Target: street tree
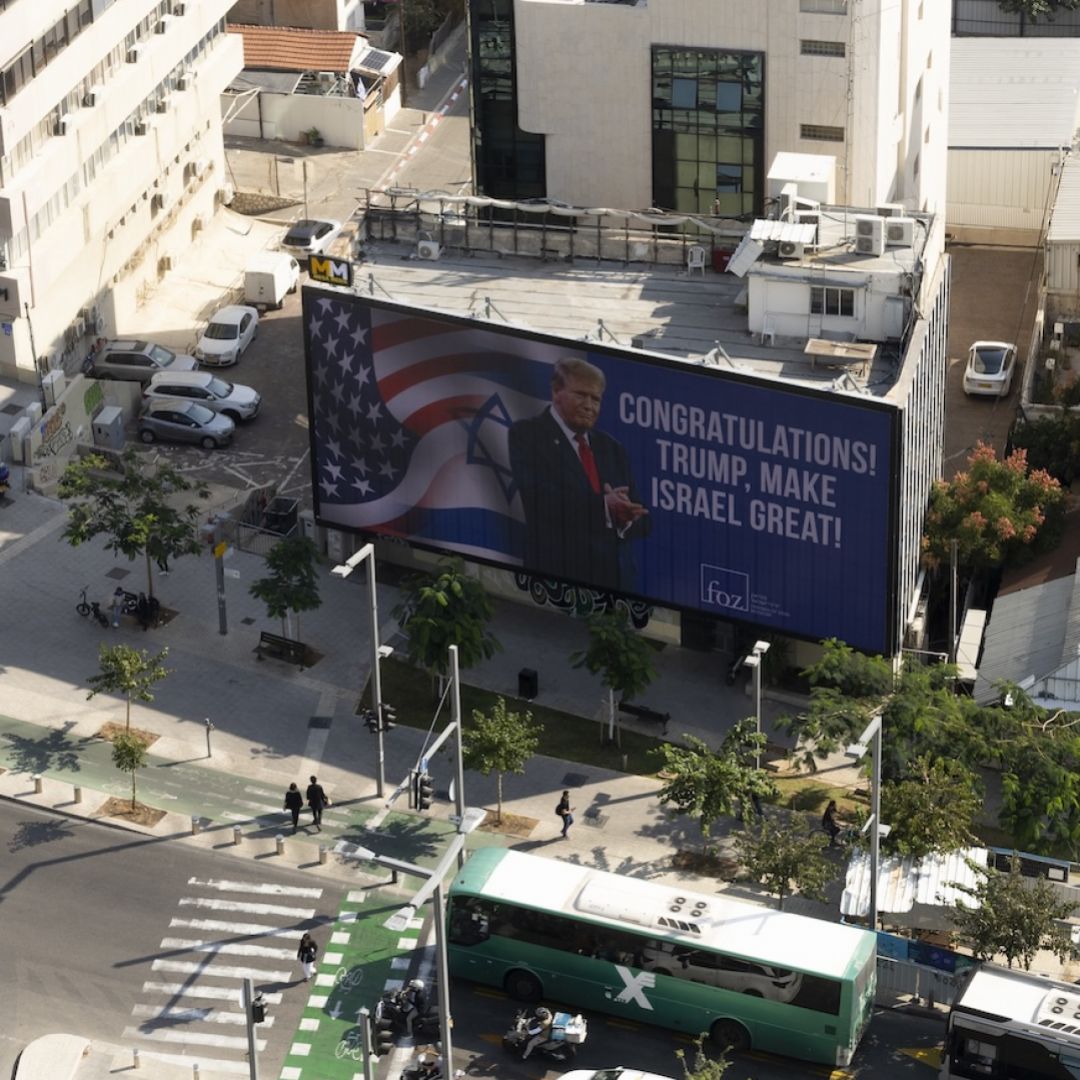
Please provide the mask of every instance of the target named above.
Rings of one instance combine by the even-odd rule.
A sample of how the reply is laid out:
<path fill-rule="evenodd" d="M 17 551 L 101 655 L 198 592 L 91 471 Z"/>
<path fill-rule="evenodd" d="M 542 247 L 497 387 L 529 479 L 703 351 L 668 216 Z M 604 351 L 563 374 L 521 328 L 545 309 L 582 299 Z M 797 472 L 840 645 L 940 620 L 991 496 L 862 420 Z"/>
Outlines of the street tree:
<path fill-rule="evenodd" d="M 590 616 L 586 622 L 589 638 L 588 647 L 571 655 L 570 660 L 574 668 L 584 668 L 594 675 L 599 675 L 608 692 L 609 739 L 614 740 L 616 712 L 615 694 L 630 699 L 644 692 L 657 675 L 651 657 L 657 646 L 633 629 L 627 611 L 620 605 L 609 610 L 598 612 Z"/>
<path fill-rule="evenodd" d="M 197 504 L 186 500 L 192 495 L 205 501 L 209 496 L 208 486 L 192 483 L 166 462 L 150 463 L 133 448 L 126 449 L 117 464 L 97 452 L 73 459 L 62 473 L 57 493 L 68 502 L 68 520 L 62 536 L 75 548 L 99 535 L 106 537 L 105 548 L 133 560 L 141 556 L 145 562 L 148 596 L 154 596 L 151 558 L 174 558 L 203 551 L 196 528 L 201 512 Z"/>
<path fill-rule="evenodd" d="M 909 776 L 904 780 L 884 782 L 881 792 L 881 820 L 890 824 L 890 831 L 882 846 L 889 853 L 917 858 L 936 852 L 956 851 L 974 842 L 973 826 L 983 804 L 976 776 L 968 767 L 957 761 L 945 758 L 934 760 L 924 754 L 912 763 Z"/>
<path fill-rule="evenodd" d="M 1052 884 L 1043 878 L 1028 879 L 1022 875 L 1019 856 L 1013 854 L 1008 873 L 973 865 L 981 879 L 973 886 L 952 883 L 955 888 L 968 896 L 972 907 L 959 900 L 954 903 L 953 918 L 961 938 L 979 960 L 991 960 L 998 955 L 1004 955 L 1010 969 L 1017 960 L 1028 971 L 1036 953 L 1041 950 L 1051 950 L 1063 963 L 1076 955 L 1069 934 L 1057 924 L 1069 919 L 1076 909 L 1074 905 L 1060 899 Z"/>
<path fill-rule="evenodd" d="M 130 774 L 132 788 L 131 803 L 133 811 L 136 806 L 137 795 L 136 788 L 136 778 L 138 770 L 146 766 L 147 746 L 143 739 L 131 732 L 117 734 L 112 741 L 112 759 L 116 768 L 123 772 Z"/>
<path fill-rule="evenodd" d="M 754 766 L 755 755 L 764 747 L 767 738 L 758 732 L 753 718 L 738 722 L 725 736 L 719 749 L 715 752 L 700 738 L 683 734 L 684 745 L 663 743 L 654 752 L 660 759 L 664 785 L 659 794 L 659 802 L 673 811 L 697 819 L 702 832 L 703 849 L 707 850 L 713 824 L 722 817 L 735 815 L 736 811 L 753 805 L 754 799 L 776 799 L 776 786 L 765 773 Z"/>
<path fill-rule="evenodd" d="M 148 703 L 154 700 L 153 685 L 168 676 L 170 670 L 163 665 L 168 653 L 167 647 L 152 656 L 148 650 L 139 650 L 123 644 L 114 646 L 102 645 L 99 650 L 99 673 L 89 677 L 87 681 L 91 688 L 87 695 L 88 701 L 100 693 L 115 693 L 124 695 L 126 705 L 125 722 L 125 732 L 130 732 L 131 702 L 135 700 Z"/>
<path fill-rule="evenodd" d="M 761 884 L 767 892 L 778 897 L 778 909 L 782 911 L 785 897 L 795 891 L 808 898 L 824 901 L 826 885 L 836 876 L 836 869 L 825 853 L 826 837 L 820 830 L 810 831 L 805 825 L 790 821 L 779 822 L 763 817 L 734 838 L 741 865 L 752 880 Z"/>
<path fill-rule="evenodd" d="M 683 1072 L 683 1080 L 720 1080 L 732 1065 L 726 1058 L 727 1047 L 723 1048 L 719 1056 L 714 1056 L 706 1052 L 704 1046 L 705 1035 L 698 1035 L 693 1043 L 694 1049 L 693 1057 L 688 1065 L 686 1049 L 680 1048 L 674 1051 Z"/>
<path fill-rule="evenodd" d="M 253 581 L 249 588 L 250 594 L 264 603 L 269 617 L 282 619 L 282 636 L 288 636 L 287 620 L 290 613 L 296 615 L 296 640 L 300 638 L 300 612 L 318 609 L 322 602 L 319 592 L 317 570 L 318 548 L 311 539 L 301 536 L 291 536 L 278 541 L 268 552 L 266 560 L 269 576 Z"/>
<path fill-rule="evenodd" d="M 1070 11 L 1080 9 L 1080 0 L 998 0 L 999 6 L 1002 11 L 1013 14 L 1021 14 L 1033 21 L 1040 19 L 1053 20 L 1056 14 L 1062 11 Z"/>
<path fill-rule="evenodd" d="M 401 601 L 393 611 L 406 638 L 409 660 L 442 679 L 447 676 L 449 661 L 448 648 L 457 645 L 459 666 L 464 670 L 492 657 L 502 647 L 488 627 L 494 612 L 492 601 L 478 580 L 466 575 L 461 560 L 453 560 L 437 576 L 415 575 L 404 581 Z"/>
<path fill-rule="evenodd" d="M 497 821 L 502 822 L 503 776 L 508 773 L 523 775 L 527 761 L 536 753 L 543 729 L 542 725 L 534 723 L 530 712 L 519 713 L 507 710 L 505 699 L 499 695 L 489 713 L 473 710 L 471 724 L 462 731 L 464 766 L 486 777 L 495 771 L 497 787 Z"/>
<path fill-rule="evenodd" d="M 1052 549 L 1060 540 L 1064 518 L 1064 493 L 1059 482 L 1043 469 L 1029 469 L 1026 451 L 1018 450 L 999 460 L 994 448 L 980 441 L 968 459 L 968 468 L 948 480 L 939 480 L 932 489 L 922 541 L 923 563 L 933 571 L 949 563 L 952 542 L 956 540 L 959 563 L 966 572 L 986 570 L 1020 563 L 1040 552 Z"/>
<path fill-rule="evenodd" d="M 1013 447 L 1026 450 L 1029 466 L 1033 469 L 1044 469 L 1066 488 L 1080 475 L 1080 417 L 1069 410 L 1063 410 L 1061 414 L 1027 421 L 1016 425 L 1011 435 Z M 1080 380 L 1071 384 L 1080 390 Z"/>

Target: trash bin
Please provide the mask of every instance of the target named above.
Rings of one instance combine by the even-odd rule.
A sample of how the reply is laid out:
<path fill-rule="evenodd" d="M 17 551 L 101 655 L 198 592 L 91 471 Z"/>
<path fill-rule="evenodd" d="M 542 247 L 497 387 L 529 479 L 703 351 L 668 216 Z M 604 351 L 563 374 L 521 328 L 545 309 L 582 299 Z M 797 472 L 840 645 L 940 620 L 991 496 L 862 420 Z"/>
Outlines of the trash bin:
<path fill-rule="evenodd" d="M 729 249 L 721 249 L 717 248 L 712 250 L 712 267 L 715 272 L 721 273 L 726 271 L 732 255 L 733 251 Z"/>
<path fill-rule="evenodd" d="M 518 693 L 520 698 L 527 700 L 533 700 L 537 697 L 538 691 L 538 675 L 537 671 L 533 669 L 524 668 L 519 671 L 518 682 Z"/>

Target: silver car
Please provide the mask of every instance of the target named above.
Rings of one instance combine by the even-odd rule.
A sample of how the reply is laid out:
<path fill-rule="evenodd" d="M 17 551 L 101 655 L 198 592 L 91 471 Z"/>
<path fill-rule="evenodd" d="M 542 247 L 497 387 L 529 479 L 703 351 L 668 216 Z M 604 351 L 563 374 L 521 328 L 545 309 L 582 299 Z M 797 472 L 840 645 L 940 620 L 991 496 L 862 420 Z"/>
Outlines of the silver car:
<path fill-rule="evenodd" d="M 148 383 L 154 375 L 162 371 L 178 372 L 196 370 L 198 366 L 194 357 L 178 354 L 163 346 L 142 340 L 126 339 L 107 342 L 93 357 L 91 373 L 93 378 L 143 382 Z"/>
<path fill-rule="evenodd" d="M 152 443 L 160 439 L 171 441 L 195 443 L 206 449 L 219 448 L 230 444 L 235 428 L 234 421 L 196 402 L 184 402 L 173 400 L 161 400 L 149 403 L 139 419 L 138 431 L 140 439 L 145 443 Z"/>
<path fill-rule="evenodd" d="M 194 372 L 162 373 L 154 376 L 149 385 L 144 391 L 144 401 L 148 404 L 153 401 L 166 400 L 194 401 L 237 422 L 254 418 L 257 414 L 261 404 L 261 397 L 252 387 L 233 383 L 210 372 Z"/>

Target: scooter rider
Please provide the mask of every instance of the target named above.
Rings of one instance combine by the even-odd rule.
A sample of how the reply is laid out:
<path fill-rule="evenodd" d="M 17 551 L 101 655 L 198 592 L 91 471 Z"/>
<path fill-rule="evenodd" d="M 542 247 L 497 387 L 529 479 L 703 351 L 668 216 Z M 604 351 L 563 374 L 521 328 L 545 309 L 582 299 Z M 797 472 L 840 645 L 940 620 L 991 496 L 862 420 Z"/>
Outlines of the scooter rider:
<path fill-rule="evenodd" d="M 442 1071 L 441 1066 L 441 1058 L 432 1053 L 428 1052 L 421 1055 L 419 1059 L 416 1074 L 417 1080 L 441 1080 Z"/>
<path fill-rule="evenodd" d="M 548 1040 L 553 1018 L 551 1013 L 545 1006 L 539 1006 L 528 1020 L 527 1033 L 530 1037 L 522 1054 L 522 1060 L 526 1060 L 534 1049 Z"/>
<path fill-rule="evenodd" d="M 413 1033 L 413 1025 L 426 1008 L 425 983 L 420 979 L 412 979 L 407 986 L 404 1000 L 406 1032 L 410 1037 Z"/>

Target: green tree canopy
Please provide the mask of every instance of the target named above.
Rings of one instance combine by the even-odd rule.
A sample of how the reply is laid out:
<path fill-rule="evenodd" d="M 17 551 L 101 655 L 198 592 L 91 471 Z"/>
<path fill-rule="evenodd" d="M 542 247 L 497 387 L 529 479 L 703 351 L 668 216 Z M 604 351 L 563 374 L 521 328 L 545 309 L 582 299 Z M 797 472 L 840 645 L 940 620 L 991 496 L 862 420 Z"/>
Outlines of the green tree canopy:
<path fill-rule="evenodd" d="M 704 1046 L 704 1035 L 699 1035 L 694 1041 L 694 1053 L 690 1063 L 687 1062 L 687 1052 L 681 1048 L 674 1051 L 683 1071 L 683 1080 L 720 1080 L 730 1067 L 731 1063 L 726 1058 L 726 1048 L 717 1056 L 706 1053 Z"/>
<path fill-rule="evenodd" d="M 147 746 L 141 737 L 129 732 L 117 734 L 112 743 L 112 759 L 115 767 L 121 771 L 130 774 L 132 789 L 131 801 L 132 809 L 136 807 L 137 794 L 136 789 L 136 779 L 137 771 L 146 766 Z"/>
<path fill-rule="evenodd" d="M 109 646 L 101 645 L 99 652 L 99 673 L 89 677 L 87 681 L 91 688 L 87 695 L 88 701 L 100 692 L 124 694 L 126 706 L 125 731 L 130 732 L 131 703 L 133 699 L 148 703 L 154 700 L 152 689 L 155 683 L 165 678 L 171 671 L 164 666 L 164 661 L 168 654 L 168 647 L 153 656 L 146 650 L 138 650 L 126 645 Z"/>
<path fill-rule="evenodd" d="M 998 955 L 1004 955 L 1010 968 L 1019 960 L 1028 971 L 1036 953 L 1043 949 L 1052 951 L 1063 962 L 1076 954 L 1068 933 L 1058 926 L 1058 921 L 1067 920 L 1075 910 L 1074 905 L 1061 900 L 1050 882 L 1041 878 L 1028 879 L 1022 876 L 1019 857 L 1013 855 L 1008 873 L 977 867 L 980 879 L 976 886 L 953 885 L 975 902 L 970 907 L 959 901 L 955 903 L 953 915 L 959 934 L 978 959 L 991 960 Z"/>
<path fill-rule="evenodd" d="M 825 900 L 825 888 L 836 876 L 836 868 L 825 853 L 826 837 L 820 830 L 808 831 L 804 822 L 784 821 L 778 822 L 763 818 L 736 837 L 735 842 L 740 861 L 751 879 L 763 885 L 767 892 L 778 897 L 778 908 L 782 910 L 785 897 L 794 890 L 809 898 L 821 901 Z"/>
<path fill-rule="evenodd" d="M 944 758 L 935 761 L 925 755 L 912 762 L 908 778 L 884 783 L 881 794 L 881 820 L 890 825 L 890 834 L 881 842 L 885 851 L 903 856 L 921 857 L 934 852 L 953 852 L 974 843 L 973 825 L 982 805 L 977 779 L 969 769 L 958 761 Z"/>
<path fill-rule="evenodd" d="M 1058 415 L 1020 423 L 1013 429 L 1012 438 L 1013 446 L 1026 451 L 1028 462 L 1031 469 L 1043 469 L 1066 487 L 1080 475 L 1080 416 L 1064 411 Z M 1073 385 L 1080 386 L 1080 382 Z"/>
<path fill-rule="evenodd" d="M 506 773 L 522 774 L 528 761 L 536 752 L 543 729 L 542 725 L 534 723 L 530 712 L 519 713 L 507 710 L 505 699 L 499 696 L 488 714 L 474 709 L 471 725 L 463 731 L 463 758 L 464 766 L 485 776 L 495 771 L 497 784 L 497 819 L 501 822 L 503 778 Z"/>
<path fill-rule="evenodd" d="M 192 484 L 166 462 L 149 463 L 134 447 L 123 451 L 118 467 L 103 455 L 94 453 L 72 460 L 61 476 L 58 492 L 62 499 L 68 500 L 68 522 L 61 537 L 76 547 L 100 535 L 106 536 L 105 548 L 133 560 L 140 556 L 144 558 L 147 577 L 147 596 L 153 596 L 151 555 L 176 558 L 186 554 L 200 554 L 203 546 L 198 537 L 196 527 L 201 512 L 199 506 L 184 499 L 189 492 L 204 500 L 209 497 L 209 489 L 203 484 Z"/>
<path fill-rule="evenodd" d="M 718 820 L 752 804 L 753 796 L 769 800 L 777 798 L 776 786 L 767 775 L 754 767 L 755 754 L 765 746 L 766 736 L 757 733 L 755 720 L 751 718 L 739 722 L 726 734 L 718 751 L 714 752 L 700 738 L 683 734 L 684 745 L 662 743 L 655 752 L 661 760 L 661 772 L 666 778 L 658 797 L 661 803 L 674 811 L 697 819 L 702 832 L 703 846 L 707 848 L 712 826 Z"/>
<path fill-rule="evenodd" d="M 492 656 L 502 647 L 488 627 L 494 611 L 492 602 L 479 581 L 466 575 L 461 560 L 453 560 L 437 576 L 415 575 L 405 580 L 401 602 L 393 611 L 407 639 L 407 652 L 412 663 L 442 677 L 448 675 L 449 645 L 457 645 L 459 667 L 464 670 Z"/>
<path fill-rule="evenodd" d="M 1039 552 L 1053 548 L 1059 542 L 1063 523 L 1064 495 L 1060 484 L 1043 469 L 1029 470 L 1026 452 L 1018 449 L 1001 461 L 992 447 L 981 442 L 968 458 L 968 468 L 949 481 L 937 481 L 932 491 L 922 540 L 923 562 L 932 570 L 949 563 L 951 542 L 958 541 L 958 559 L 967 572 L 1019 563 Z"/>
<path fill-rule="evenodd" d="M 269 617 L 282 619 L 282 635 L 286 637 L 286 617 L 290 612 L 297 615 L 297 639 L 299 639 L 299 614 L 304 611 L 315 610 L 321 605 L 316 567 L 319 550 L 311 539 L 301 536 L 291 536 L 278 541 L 268 552 L 266 562 L 270 575 L 252 582 L 249 588 L 250 594 L 264 603 Z"/>

